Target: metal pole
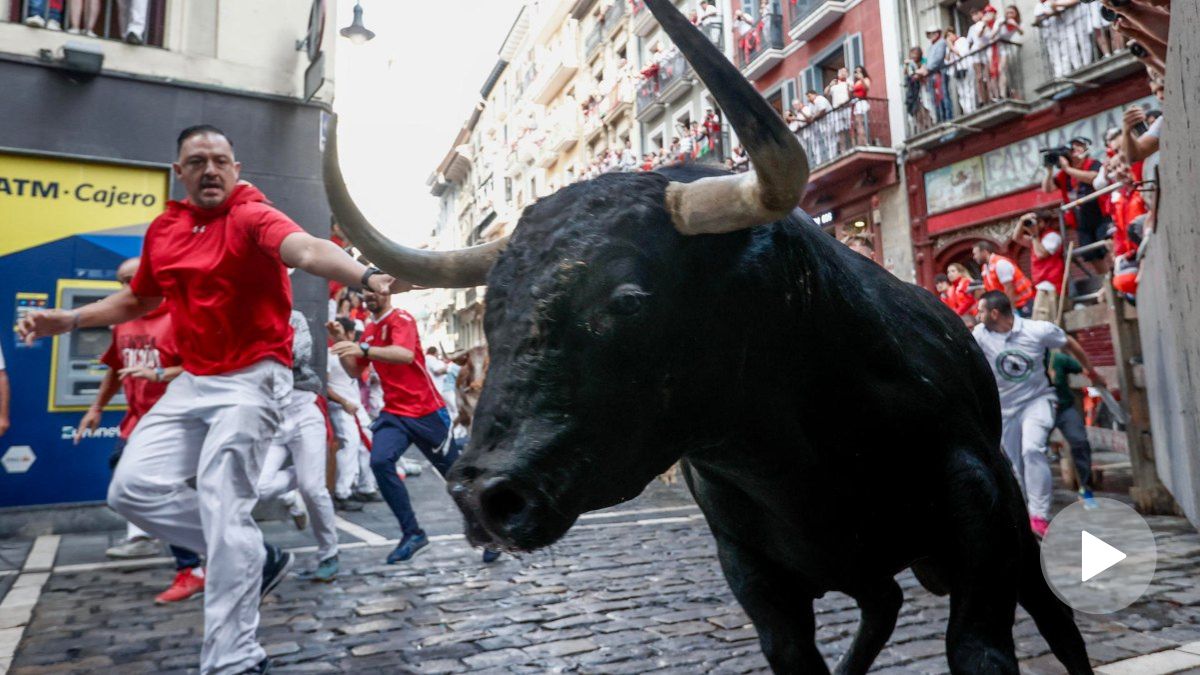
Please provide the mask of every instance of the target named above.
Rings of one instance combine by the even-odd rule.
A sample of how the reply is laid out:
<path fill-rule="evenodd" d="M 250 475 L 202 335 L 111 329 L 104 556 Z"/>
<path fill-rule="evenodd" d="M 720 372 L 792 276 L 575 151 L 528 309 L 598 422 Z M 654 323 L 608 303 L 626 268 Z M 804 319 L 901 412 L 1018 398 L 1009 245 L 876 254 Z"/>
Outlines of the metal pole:
<path fill-rule="evenodd" d="M 1066 211 L 1113 192 L 1125 186 L 1125 183 L 1116 183 L 1084 196 L 1076 200 L 1063 205 L 1058 208 L 1062 211 Z"/>
<path fill-rule="evenodd" d="M 1057 313 L 1055 319 L 1056 324 L 1061 326 L 1064 311 L 1070 272 L 1075 244 L 1074 242 L 1070 242 L 1066 252 L 1064 273 L 1059 287 Z"/>

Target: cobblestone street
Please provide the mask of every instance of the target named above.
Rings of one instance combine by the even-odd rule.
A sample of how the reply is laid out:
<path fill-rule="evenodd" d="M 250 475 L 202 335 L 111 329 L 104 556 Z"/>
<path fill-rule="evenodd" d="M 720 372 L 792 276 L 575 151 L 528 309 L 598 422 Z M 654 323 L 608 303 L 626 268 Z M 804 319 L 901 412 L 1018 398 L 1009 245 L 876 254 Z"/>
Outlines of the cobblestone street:
<path fill-rule="evenodd" d="M 550 549 L 484 566 L 459 535 L 459 521 L 438 479 L 427 474 L 409 480 L 434 543 L 410 565 L 383 565 L 395 528 L 383 504 L 373 504 L 363 513 L 343 514 L 342 576 L 330 586 L 290 578 L 264 603 L 259 635 L 279 672 L 577 672 L 600 673 L 699 672 L 741 673 L 767 670 L 752 627 L 724 584 L 706 526 L 683 487 L 654 483 L 640 498 L 610 511 L 586 515 L 564 540 Z M 61 536 L 52 567 L 12 661 L 12 675 L 74 672 L 171 673 L 195 672 L 201 640 L 200 600 L 159 608 L 151 600 L 171 579 L 167 559 L 122 563 L 103 562 L 103 548 L 122 533 Z M 1094 663 L 1110 663 L 1149 653 L 1154 661 L 1121 664 L 1112 673 L 1178 672 L 1200 664 L 1199 648 L 1174 649 L 1200 640 L 1200 592 L 1195 585 L 1200 538 L 1182 519 L 1154 518 L 1161 553 L 1155 584 L 1136 606 L 1117 615 L 1079 618 Z M 926 593 L 907 572 L 902 578 L 906 601 L 895 633 L 876 663 L 878 673 L 934 673 L 946 671 L 943 638 L 949 603 Z M 820 643 L 831 664 L 848 646 L 859 614 L 849 598 L 833 593 L 817 601 Z M 0 543 L 0 594 L 19 596 L 23 578 L 37 580 L 29 562 L 30 541 Z M 1023 612 L 1014 631 L 1025 673 L 1063 672 Z M 299 569 L 314 564 L 309 537 L 274 521 L 263 524 L 270 539 L 300 550 Z M 1 620 L 14 603 L 8 598 L 0 607 Z"/>

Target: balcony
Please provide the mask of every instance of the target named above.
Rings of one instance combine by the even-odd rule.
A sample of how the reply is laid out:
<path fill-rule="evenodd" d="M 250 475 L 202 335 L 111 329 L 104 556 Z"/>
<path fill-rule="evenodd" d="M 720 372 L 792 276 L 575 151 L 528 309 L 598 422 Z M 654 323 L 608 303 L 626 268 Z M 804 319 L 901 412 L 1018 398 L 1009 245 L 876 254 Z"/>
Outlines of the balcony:
<path fill-rule="evenodd" d="M 554 45 L 546 48 L 538 47 L 538 54 L 535 60 L 541 65 L 540 70 L 530 85 L 530 97 L 533 102 L 540 105 L 547 105 L 575 74 L 579 67 L 576 43 L 570 31 L 564 33 Z"/>
<path fill-rule="evenodd" d="M 674 102 L 690 91 L 696 80 L 689 63 L 682 54 L 678 53 L 664 61 L 659 70 L 657 76 L 659 84 L 659 98 L 665 105 Z"/>
<path fill-rule="evenodd" d="M 1028 112 L 1031 106 L 1025 99 L 1025 91 L 1021 77 L 1021 44 L 1001 40 L 984 47 L 926 74 L 907 78 L 906 100 L 913 101 L 908 107 L 908 147 L 912 149 L 933 147 L 990 128 Z"/>
<path fill-rule="evenodd" d="M 856 4 L 854 0 L 790 0 L 789 37 L 795 41 L 810 41 L 831 25 L 845 15 L 849 8 Z"/>
<path fill-rule="evenodd" d="M 659 98 L 659 82 L 657 76 L 643 80 L 638 86 L 636 96 L 636 115 L 639 121 L 646 121 L 662 113 L 665 107 Z"/>
<path fill-rule="evenodd" d="M 150 0 L 146 12 L 145 28 L 136 40 L 127 39 L 128 34 L 117 0 L 105 0 L 97 3 L 99 10 L 91 26 L 79 26 L 94 32 L 91 37 L 159 47 L 163 46 L 167 0 Z M 41 5 L 42 10 L 35 20 L 40 19 L 41 26 L 45 26 L 52 20 L 57 21 L 64 30 L 71 26 L 65 12 L 65 3 L 53 3 L 48 0 Z M 19 1 L 9 2 L 10 8 L 0 19 L 6 17 L 9 22 L 22 23 L 34 15 L 28 11 L 29 3 Z M 60 6 L 55 10 L 52 5 Z"/>
<path fill-rule="evenodd" d="M 657 24 L 656 20 L 650 11 L 645 5 L 644 0 L 633 0 L 633 11 L 632 26 L 635 33 L 640 37 L 647 37 L 653 30 Z"/>
<path fill-rule="evenodd" d="M 767 14 L 756 26 L 755 30 L 740 38 L 736 50 L 736 61 L 744 76 L 751 80 L 757 79 L 780 63 L 784 59 L 783 46 L 783 33 L 782 14 Z"/>
<path fill-rule="evenodd" d="M 628 0 L 615 0 L 612 4 L 606 11 L 603 17 L 603 30 L 605 39 L 612 39 L 622 25 L 626 14 L 626 7 Z"/>
<path fill-rule="evenodd" d="M 576 144 L 580 137 L 581 129 L 578 110 L 572 106 L 563 106 L 553 117 L 551 123 L 552 127 L 548 140 L 542 145 L 557 155 L 568 150 Z"/>
<path fill-rule="evenodd" d="M 624 79 L 617 82 L 607 95 L 604 103 L 607 107 L 604 117 L 606 123 L 610 123 L 629 110 L 633 105 L 637 96 L 637 91 L 632 80 Z"/>
<path fill-rule="evenodd" d="M 873 156 L 883 155 L 886 162 L 894 162 L 895 153 L 892 148 L 887 99 L 881 98 L 853 99 L 798 130 L 797 135 L 808 155 L 813 176 L 817 177 L 825 168 L 836 164 L 841 168 L 846 164 L 845 160 L 861 154 L 860 159 L 870 163 Z"/>
<path fill-rule="evenodd" d="M 1106 54 L 1101 52 L 1095 39 L 1089 39 L 1078 48 L 1053 33 L 1064 31 L 1063 25 L 1072 26 L 1081 25 L 1088 17 L 1091 7 L 1085 4 L 1075 4 L 1053 16 L 1047 17 L 1042 25 L 1034 23 L 1039 33 L 1046 80 L 1034 90 L 1043 98 L 1062 99 L 1084 90 L 1117 80 L 1143 69 L 1138 59 L 1125 49 Z M 1043 25 L 1054 19 L 1058 19 L 1056 25 Z"/>

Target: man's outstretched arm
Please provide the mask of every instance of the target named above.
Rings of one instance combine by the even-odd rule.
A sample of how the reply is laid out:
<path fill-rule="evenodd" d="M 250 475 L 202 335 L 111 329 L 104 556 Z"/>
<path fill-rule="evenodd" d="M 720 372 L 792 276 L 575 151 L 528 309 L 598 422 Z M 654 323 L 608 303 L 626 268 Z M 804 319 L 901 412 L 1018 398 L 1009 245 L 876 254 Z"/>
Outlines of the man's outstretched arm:
<path fill-rule="evenodd" d="M 17 327 L 17 335 L 27 344 L 31 344 L 36 339 L 65 333 L 75 329 L 115 325 L 135 319 L 155 309 L 162 301 L 162 297 L 142 297 L 134 295 L 128 287 L 121 290 L 101 300 L 73 310 L 56 309 L 32 312 L 21 319 Z"/>

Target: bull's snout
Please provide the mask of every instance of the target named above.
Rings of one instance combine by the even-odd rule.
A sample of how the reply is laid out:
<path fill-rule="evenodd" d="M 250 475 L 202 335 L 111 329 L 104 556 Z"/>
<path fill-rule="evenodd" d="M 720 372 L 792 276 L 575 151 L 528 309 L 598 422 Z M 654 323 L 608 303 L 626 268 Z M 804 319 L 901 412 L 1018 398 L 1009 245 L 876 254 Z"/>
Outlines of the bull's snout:
<path fill-rule="evenodd" d="M 456 472 L 450 476 L 448 491 L 466 518 L 468 536 L 475 545 L 496 544 L 520 548 L 536 526 L 534 515 L 538 510 L 538 500 L 535 491 L 504 475 L 480 476 L 472 477 L 473 471 Z"/>

